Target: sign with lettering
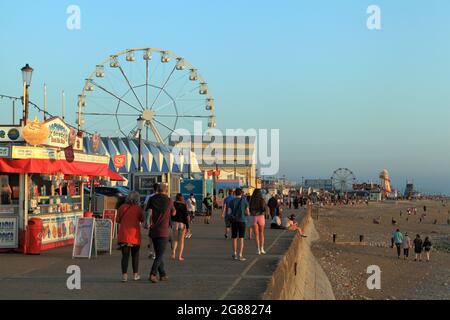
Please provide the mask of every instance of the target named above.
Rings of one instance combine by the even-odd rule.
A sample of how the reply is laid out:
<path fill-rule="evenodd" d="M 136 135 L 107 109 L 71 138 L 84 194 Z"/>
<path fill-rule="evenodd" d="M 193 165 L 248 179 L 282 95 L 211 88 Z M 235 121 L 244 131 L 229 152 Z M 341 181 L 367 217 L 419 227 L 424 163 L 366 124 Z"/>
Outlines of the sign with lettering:
<path fill-rule="evenodd" d="M 96 219 L 95 224 L 95 245 L 97 252 L 109 252 L 109 254 L 112 254 L 112 239 L 113 225 L 111 220 L 107 219 Z"/>
<path fill-rule="evenodd" d="M 18 248 L 18 217 L 0 217 L 0 248 L 5 249 L 12 248 L 10 249 Z"/>
<path fill-rule="evenodd" d="M 53 117 L 43 124 L 48 128 L 49 132 L 47 139 L 41 144 L 45 145 L 64 149 L 72 144 L 74 149 L 79 151 L 83 149 L 83 141 L 81 137 L 75 133 L 73 128 L 72 130 L 61 118 L 57 117 Z"/>
<path fill-rule="evenodd" d="M 58 160 L 58 155 L 57 150 L 48 148 L 30 147 L 17 146 L 13 146 L 12 149 L 12 158 L 17 159 L 26 159 L 30 158 L 39 159 L 45 159 Z"/>
<path fill-rule="evenodd" d="M 39 159 L 62 160 L 67 160 L 65 156 L 64 152 L 60 152 L 56 149 L 51 148 L 35 147 L 27 146 L 29 147 L 21 146 L 13 146 L 12 148 L 11 157 L 15 159 L 26 159 L 30 158 Z M 76 152 L 78 153 L 74 153 L 74 161 L 81 162 L 91 162 L 104 164 L 108 164 L 109 160 L 109 156 L 92 155 Z"/>

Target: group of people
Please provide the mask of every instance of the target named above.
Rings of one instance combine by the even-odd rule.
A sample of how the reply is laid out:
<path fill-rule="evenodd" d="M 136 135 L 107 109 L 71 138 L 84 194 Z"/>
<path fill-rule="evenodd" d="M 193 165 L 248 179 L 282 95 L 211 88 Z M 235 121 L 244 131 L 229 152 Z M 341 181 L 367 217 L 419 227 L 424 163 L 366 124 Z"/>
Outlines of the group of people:
<path fill-rule="evenodd" d="M 256 255 L 262 255 L 266 254 L 265 247 L 265 228 L 267 219 L 271 219 L 270 225 L 272 229 L 278 229 L 299 230 L 303 237 L 303 232 L 297 224 L 294 213 L 288 217 L 282 217 L 282 203 L 279 196 L 275 195 L 270 198 L 267 204 L 263 196 L 261 189 L 255 189 L 251 196 L 245 196 L 242 189 L 238 188 L 237 189 L 228 191 L 228 195 L 224 200 L 221 216 L 225 223 L 225 239 L 228 239 L 230 234 L 233 241 L 233 251 L 232 258 L 236 260 L 247 261 L 243 254 L 244 248 L 244 240 L 248 229 L 249 241 L 254 237 L 257 250 Z"/>
<path fill-rule="evenodd" d="M 116 221 L 119 225 L 118 242 L 122 255 L 121 263 L 122 275 L 122 282 L 128 282 L 128 265 L 131 258 L 134 281 L 140 281 L 139 268 L 139 260 L 141 245 L 141 227 L 148 231 L 150 242 L 149 246 L 151 250 L 150 257 L 154 260 L 150 272 L 149 280 L 154 283 L 168 280 L 164 264 L 164 255 L 170 242 L 172 259 L 184 262 L 185 239 L 192 236 L 190 228 L 197 210 L 197 203 L 193 193 L 186 199 L 179 193 L 173 202 L 168 195 L 168 186 L 164 183 L 154 184 L 154 193 L 147 196 L 142 207 L 140 203 L 140 195 L 136 192 L 130 192 L 125 203 L 119 207 Z M 228 195 L 224 200 L 223 210 L 221 215 L 225 222 L 225 239 L 231 237 L 233 249 L 232 259 L 240 261 L 246 261 L 244 254 L 244 243 L 246 232 L 254 236 L 258 255 L 265 255 L 265 233 L 266 219 L 271 219 L 271 228 L 278 229 L 299 230 L 303 236 L 303 233 L 295 220 L 295 215 L 282 218 L 282 205 L 277 196 L 272 197 L 267 205 L 260 188 L 255 189 L 251 196 L 246 196 L 241 188 L 228 191 Z M 204 223 L 210 224 L 213 208 L 212 197 L 208 196 L 202 201 L 207 210 Z"/>
<path fill-rule="evenodd" d="M 418 233 L 413 241 L 412 241 L 407 232 L 403 235 L 400 229 L 396 229 L 392 234 L 391 239 L 391 246 L 392 248 L 396 247 L 398 259 L 402 258 L 401 257 L 401 251 L 403 247 L 403 256 L 406 261 L 409 257 L 409 252 L 411 248 L 415 248 L 414 249 L 415 256 L 414 261 L 422 261 L 422 253 L 425 252 L 426 256 L 426 261 L 429 262 L 430 260 L 430 254 L 432 249 L 432 245 L 431 240 L 427 236 L 423 241 L 419 233 Z"/>
<path fill-rule="evenodd" d="M 121 266 L 122 268 L 122 282 L 128 282 L 128 266 L 131 255 L 133 274 L 133 280 L 138 281 L 141 279 L 139 273 L 139 257 L 141 242 L 141 225 L 144 229 L 149 230 L 150 243 L 155 253 L 151 255 L 154 260 L 151 268 L 149 280 L 154 283 L 169 280 L 164 267 L 164 255 L 169 241 L 171 245 L 171 257 L 180 261 L 184 261 L 183 255 L 185 238 L 189 238 L 191 234 L 189 230 L 195 208 L 195 200 L 192 196 L 186 201 L 181 194 L 177 195 L 175 201 L 172 201 L 168 195 L 168 186 L 164 183 L 154 185 L 155 192 L 147 197 L 142 207 L 140 203 L 140 195 L 136 192 L 130 192 L 125 203 L 119 207 L 116 221 L 119 225 L 118 241 L 122 254 Z"/>

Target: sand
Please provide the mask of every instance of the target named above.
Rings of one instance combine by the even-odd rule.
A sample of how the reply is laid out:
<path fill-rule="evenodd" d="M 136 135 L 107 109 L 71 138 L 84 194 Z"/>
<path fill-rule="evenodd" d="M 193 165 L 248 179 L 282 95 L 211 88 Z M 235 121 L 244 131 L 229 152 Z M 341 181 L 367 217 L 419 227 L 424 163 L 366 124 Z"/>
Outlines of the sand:
<path fill-rule="evenodd" d="M 423 200 L 425 201 L 402 201 L 364 204 L 353 206 L 332 207 L 321 209 L 319 215 L 313 214 L 315 226 L 321 238 L 312 244 L 312 248 L 314 255 L 326 273 L 332 285 L 335 296 L 337 300 L 362 299 L 392 300 L 403 299 L 431 299 L 435 300 L 450 299 L 450 225 L 446 224 L 449 218 L 450 202 L 444 205 L 439 201 Z M 396 249 L 390 248 L 390 237 L 393 231 L 397 227 L 403 232 L 408 232 L 412 240 L 418 232 L 422 237 L 429 236 L 435 248 L 431 254 L 431 262 L 414 262 L 411 256 L 407 261 L 397 258 Z M 368 290 L 366 283 L 368 276 L 367 267 L 371 265 L 378 265 L 381 269 L 381 290 Z M 363 235 L 368 244 L 364 246 L 345 244 L 339 244 L 339 242 L 359 242 L 359 235 Z M 417 215 L 411 215 L 407 221 L 406 209 L 410 207 L 417 207 Z M 422 223 L 418 223 L 420 217 L 424 212 L 423 205 L 427 206 L 427 215 Z M 373 223 L 373 219 L 382 216 L 381 224 L 377 225 Z M 337 233 L 337 245 L 332 242 L 332 233 Z M 391 222 L 392 217 L 397 221 L 398 225 L 394 227 Z M 412 249 L 409 254 L 414 254 Z M 437 218 L 437 224 L 433 223 Z"/>

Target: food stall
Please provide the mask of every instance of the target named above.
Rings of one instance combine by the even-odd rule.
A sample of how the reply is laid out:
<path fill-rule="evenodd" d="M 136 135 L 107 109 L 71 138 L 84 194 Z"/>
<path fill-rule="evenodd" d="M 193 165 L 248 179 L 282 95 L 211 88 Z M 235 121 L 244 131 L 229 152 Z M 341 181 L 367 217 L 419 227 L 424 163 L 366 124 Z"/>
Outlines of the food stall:
<path fill-rule="evenodd" d="M 27 125 L 9 126 L 0 126 L 0 183 L 1 191 L 0 214 L 0 250 L 8 250 L 15 249 L 21 252 L 25 251 L 29 218 L 38 218 L 42 220 L 43 227 L 42 242 L 42 250 L 73 244 L 77 218 L 83 217 L 83 202 L 84 198 L 83 185 L 89 182 L 90 177 L 107 177 L 109 173 L 108 167 L 109 157 L 96 154 L 88 154 L 83 151 L 83 135 L 70 127 L 60 117 L 54 117 L 46 121 L 41 122 L 37 119 L 27 122 Z M 98 149 L 98 145 L 91 149 Z"/>

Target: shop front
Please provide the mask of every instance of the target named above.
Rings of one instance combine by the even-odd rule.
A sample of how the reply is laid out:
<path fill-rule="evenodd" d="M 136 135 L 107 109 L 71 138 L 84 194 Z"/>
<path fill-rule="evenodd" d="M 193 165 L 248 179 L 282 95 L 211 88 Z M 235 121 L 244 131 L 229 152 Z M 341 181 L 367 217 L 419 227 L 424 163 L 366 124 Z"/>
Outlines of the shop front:
<path fill-rule="evenodd" d="M 42 241 L 41 250 L 72 244 L 78 218 L 83 217 L 84 184 L 89 183 L 90 177 L 107 177 L 109 173 L 108 167 L 109 157 L 93 154 L 88 154 L 83 151 L 83 139 L 75 130 L 69 127 L 60 118 L 56 117 L 41 123 L 37 120 L 29 122 L 21 131 L 18 138 L 14 140 L 0 140 L 0 175 L 1 191 L 0 214 L 0 250 L 4 251 L 13 249 L 26 253 L 29 230 L 29 223 L 33 223 L 38 220 L 43 226 L 41 237 Z M 33 129 L 35 134 L 31 133 L 29 129 Z"/>

